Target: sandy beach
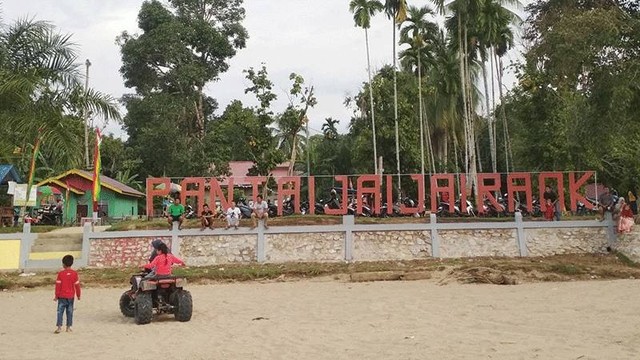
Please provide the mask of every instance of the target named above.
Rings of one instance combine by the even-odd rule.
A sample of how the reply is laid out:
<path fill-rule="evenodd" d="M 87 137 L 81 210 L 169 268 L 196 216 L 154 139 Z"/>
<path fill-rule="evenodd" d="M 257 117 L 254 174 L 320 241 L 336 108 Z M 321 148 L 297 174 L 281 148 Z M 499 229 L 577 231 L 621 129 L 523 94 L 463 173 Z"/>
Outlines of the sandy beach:
<path fill-rule="evenodd" d="M 194 301 L 194 313 L 191 322 L 178 323 L 169 315 L 161 316 L 148 325 L 139 326 L 119 313 L 118 298 L 123 289 L 87 288 L 77 306 L 73 333 L 54 334 L 56 304 L 52 301 L 53 289 L 1 292 L 0 359 L 354 359 L 640 359 L 640 302 L 637 295 L 640 282 L 632 280 L 527 284 L 514 286 L 438 284 L 432 281 L 355 283 L 316 280 L 272 283 L 246 283 L 190 286 Z"/>

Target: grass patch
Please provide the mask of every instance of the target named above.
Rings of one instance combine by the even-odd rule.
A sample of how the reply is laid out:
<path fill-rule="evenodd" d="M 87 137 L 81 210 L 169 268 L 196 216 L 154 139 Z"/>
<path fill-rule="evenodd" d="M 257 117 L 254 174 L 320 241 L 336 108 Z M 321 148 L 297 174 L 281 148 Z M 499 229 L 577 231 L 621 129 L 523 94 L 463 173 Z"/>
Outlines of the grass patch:
<path fill-rule="evenodd" d="M 564 275 L 575 275 L 584 274 L 585 272 L 577 266 L 573 264 L 555 264 L 550 266 L 550 272 L 559 274 Z"/>
<path fill-rule="evenodd" d="M 234 264 L 200 267 L 175 268 L 174 274 L 186 277 L 190 283 L 203 284 L 226 282 L 261 281 L 276 281 L 322 277 L 345 278 L 338 275 L 368 272 L 398 272 L 402 273 L 427 272 L 434 281 L 446 279 L 453 281 L 461 281 L 454 274 L 463 274 L 465 280 L 481 271 L 481 278 L 490 278 L 492 283 L 501 277 L 519 284 L 526 282 L 640 278 L 640 268 L 637 264 L 622 262 L 615 254 L 588 254 L 586 255 L 563 255 L 534 258 L 478 258 L 456 259 L 433 259 L 402 261 L 359 262 L 351 263 L 338 262 L 334 263 Z M 140 272 L 138 268 L 124 269 L 79 269 L 79 273 L 84 287 L 128 287 L 130 275 Z M 8 273 L 0 273 L 0 289 L 11 289 L 45 287 L 54 287 L 55 272 L 38 273 L 32 276 L 19 276 L 18 272 Z"/>
<path fill-rule="evenodd" d="M 40 225 L 32 225 L 31 228 L 31 232 L 34 233 L 45 233 L 50 232 L 54 230 L 64 228 L 60 226 Z M 21 233 L 23 232 L 23 228 L 19 226 L 20 227 L 0 227 L 0 233 L 5 234 L 10 233 L 8 234 L 15 233 Z"/>
<path fill-rule="evenodd" d="M 629 257 L 622 253 L 618 251 L 613 251 L 613 253 L 620 262 L 627 266 L 635 268 L 639 268 L 640 264 L 637 263 L 630 259 Z"/>

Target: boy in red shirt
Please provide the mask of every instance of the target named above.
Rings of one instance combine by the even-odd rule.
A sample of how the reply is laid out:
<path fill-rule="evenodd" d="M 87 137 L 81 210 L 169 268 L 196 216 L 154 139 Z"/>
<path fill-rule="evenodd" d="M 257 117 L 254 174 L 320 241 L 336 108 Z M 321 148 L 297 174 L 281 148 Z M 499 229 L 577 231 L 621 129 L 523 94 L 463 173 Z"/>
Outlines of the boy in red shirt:
<path fill-rule="evenodd" d="M 57 311 L 57 329 L 53 332 L 56 334 L 60 333 L 62 328 L 63 313 L 66 311 L 66 332 L 72 332 L 71 328 L 73 321 L 73 316 L 74 298 L 77 294 L 77 299 L 80 300 L 81 296 L 81 291 L 79 279 L 77 272 L 71 269 L 74 259 L 72 255 L 67 255 L 63 257 L 62 261 L 64 269 L 59 272 L 57 276 L 55 288 L 55 295 L 53 300 L 58 302 Z"/>

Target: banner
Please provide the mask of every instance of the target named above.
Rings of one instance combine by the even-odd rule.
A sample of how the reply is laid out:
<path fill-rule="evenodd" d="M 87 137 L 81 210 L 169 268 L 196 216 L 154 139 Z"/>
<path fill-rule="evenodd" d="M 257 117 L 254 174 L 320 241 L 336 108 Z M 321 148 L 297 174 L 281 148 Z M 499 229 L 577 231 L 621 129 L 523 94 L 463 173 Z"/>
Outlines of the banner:
<path fill-rule="evenodd" d="M 27 192 L 28 184 L 15 184 L 13 198 L 13 206 L 20 207 L 36 207 L 37 190 L 37 186 L 31 187 L 27 202 Z"/>

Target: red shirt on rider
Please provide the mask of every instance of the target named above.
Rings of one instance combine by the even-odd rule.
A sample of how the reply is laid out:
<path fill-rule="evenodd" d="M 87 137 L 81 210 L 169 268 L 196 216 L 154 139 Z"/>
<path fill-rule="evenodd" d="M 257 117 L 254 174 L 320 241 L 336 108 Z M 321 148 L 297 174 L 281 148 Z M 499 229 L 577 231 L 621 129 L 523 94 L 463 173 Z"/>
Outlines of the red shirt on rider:
<path fill-rule="evenodd" d="M 171 275 L 172 271 L 172 264 L 186 265 L 183 261 L 177 257 L 169 253 L 167 246 L 163 243 L 158 247 L 159 254 L 149 263 L 143 266 L 146 269 L 155 269 L 156 275 L 165 276 Z"/>

